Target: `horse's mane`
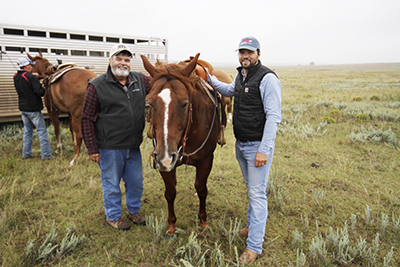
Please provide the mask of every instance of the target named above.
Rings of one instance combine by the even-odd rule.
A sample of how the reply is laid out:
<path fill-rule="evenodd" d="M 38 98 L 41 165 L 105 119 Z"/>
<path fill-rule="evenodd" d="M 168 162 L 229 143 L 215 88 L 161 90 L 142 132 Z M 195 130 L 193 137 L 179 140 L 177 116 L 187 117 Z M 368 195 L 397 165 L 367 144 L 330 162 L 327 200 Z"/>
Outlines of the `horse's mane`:
<path fill-rule="evenodd" d="M 186 63 L 173 64 L 169 64 L 158 62 L 155 64 L 156 68 L 153 79 L 152 78 L 151 83 L 152 87 L 157 81 L 162 80 L 166 81 L 176 79 L 180 81 L 185 84 L 189 91 L 189 92 L 196 91 L 197 86 L 198 82 L 198 76 L 194 74 L 194 72 L 187 77 L 184 72 L 185 64 Z"/>

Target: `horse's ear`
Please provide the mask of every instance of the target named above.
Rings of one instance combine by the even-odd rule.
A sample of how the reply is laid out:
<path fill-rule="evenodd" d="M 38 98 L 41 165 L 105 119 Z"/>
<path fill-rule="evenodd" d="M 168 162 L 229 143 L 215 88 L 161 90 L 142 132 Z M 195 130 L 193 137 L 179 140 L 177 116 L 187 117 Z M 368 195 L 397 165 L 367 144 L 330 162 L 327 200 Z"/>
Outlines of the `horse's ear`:
<path fill-rule="evenodd" d="M 43 57 L 41 50 L 40 52 L 39 50 L 39 55 L 42 59 Z"/>
<path fill-rule="evenodd" d="M 200 55 L 200 53 L 197 53 L 195 57 L 191 60 L 189 64 L 185 67 L 184 72 L 187 75 L 185 76 L 190 76 L 190 75 L 196 67 L 197 65 L 197 61 Z"/>
<path fill-rule="evenodd" d="M 34 59 L 28 52 L 27 54 L 28 58 L 32 61 L 34 61 Z"/>
<path fill-rule="evenodd" d="M 142 55 L 141 56 L 142 60 L 144 68 L 145 68 L 152 78 L 154 76 L 155 70 L 155 66 L 152 65 L 146 56 Z"/>

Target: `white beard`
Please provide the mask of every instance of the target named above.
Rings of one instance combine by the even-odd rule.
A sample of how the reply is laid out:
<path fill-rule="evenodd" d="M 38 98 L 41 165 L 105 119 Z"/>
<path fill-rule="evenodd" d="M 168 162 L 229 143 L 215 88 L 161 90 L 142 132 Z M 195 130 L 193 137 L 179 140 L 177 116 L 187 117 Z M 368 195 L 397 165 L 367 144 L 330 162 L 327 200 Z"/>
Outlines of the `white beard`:
<path fill-rule="evenodd" d="M 111 69 L 113 73 L 116 77 L 126 77 L 129 75 L 130 69 L 128 67 L 121 65 L 119 65 L 115 67 L 113 66 L 112 65 Z"/>

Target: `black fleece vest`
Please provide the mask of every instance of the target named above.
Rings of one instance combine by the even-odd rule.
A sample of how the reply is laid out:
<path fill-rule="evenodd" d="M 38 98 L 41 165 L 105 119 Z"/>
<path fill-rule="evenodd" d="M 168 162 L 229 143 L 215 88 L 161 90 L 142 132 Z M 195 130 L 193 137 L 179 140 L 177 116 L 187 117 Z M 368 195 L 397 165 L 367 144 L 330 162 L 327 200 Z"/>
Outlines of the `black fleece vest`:
<path fill-rule="evenodd" d="M 143 131 L 145 124 L 145 115 L 144 117 L 146 92 L 141 74 L 142 73 L 130 71 L 129 78 L 130 83 L 127 86 L 127 93 L 121 84 L 115 81 L 112 74 L 109 66 L 107 72 L 97 77 L 90 82 L 95 86 L 97 92 L 98 100 L 100 104 L 100 112 L 95 125 L 96 133 L 96 141 L 99 148 L 110 149 L 133 149 L 139 147 L 143 139 Z"/>
<path fill-rule="evenodd" d="M 259 88 L 261 81 L 266 74 L 271 73 L 276 74 L 270 69 L 262 65 L 260 60 L 257 65 L 251 68 L 245 80 L 243 82 L 242 67 L 237 68 L 238 74 L 235 83 L 233 119 L 234 132 L 236 139 L 244 141 L 261 141 L 266 120 L 262 101 Z"/>

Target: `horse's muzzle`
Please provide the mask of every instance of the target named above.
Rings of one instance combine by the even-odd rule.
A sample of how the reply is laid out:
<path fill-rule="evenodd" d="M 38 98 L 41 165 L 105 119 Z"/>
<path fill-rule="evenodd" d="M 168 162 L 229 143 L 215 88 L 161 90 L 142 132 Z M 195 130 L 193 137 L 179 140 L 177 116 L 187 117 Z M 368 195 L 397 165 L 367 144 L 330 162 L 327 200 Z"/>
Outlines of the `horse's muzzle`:
<path fill-rule="evenodd" d="M 175 166 L 178 159 L 178 153 L 174 152 L 170 154 L 167 153 L 165 154 L 163 159 L 159 159 L 159 157 L 157 153 L 155 151 L 153 154 L 154 159 L 154 163 L 153 165 L 156 170 L 157 168 L 161 171 L 163 171 L 170 172 Z"/>

